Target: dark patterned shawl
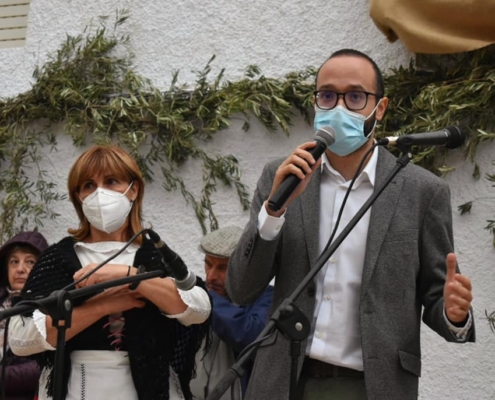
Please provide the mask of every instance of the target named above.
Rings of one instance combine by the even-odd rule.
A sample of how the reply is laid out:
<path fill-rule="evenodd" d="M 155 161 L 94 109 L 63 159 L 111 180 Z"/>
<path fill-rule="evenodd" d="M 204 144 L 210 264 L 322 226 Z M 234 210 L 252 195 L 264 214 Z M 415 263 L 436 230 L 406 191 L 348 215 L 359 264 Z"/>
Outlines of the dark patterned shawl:
<path fill-rule="evenodd" d="M 176 320 L 165 317 L 154 304 L 148 301 L 144 308 L 130 310 L 123 313 L 125 320 L 125 333 L 122 350 L 128 351 L 134 384 L 140 400 L 169 400 L 169 365 L 177 373 L 185 399 L 192 399 L 189 383 L 195 372 L 195 354 L 200 349 L 203 339 L 209 340 L 210 317 L 205 323 L 186 327 Z M 30 299 L 44 297 L 64 287 L 73 282 L 73 274 L 82 267 L 74 250 L 74 238 L 66 237 L 58 243 L 51 246 L 42 254 L 32 271 L 21 295 L 22 299 Z M 108 320 L 106 316 L 66 342 L 64 373 L 65 394 L 70 372 L 70 353 L 75 350 L 108 350 L 113 349 L 108 338 L 110 332 L 104 326 Z M 161 268 L 161 258 L 151 241 L 145 239 L 142 245 L 135 255 L 134 266 L 145 265 L 147 272 Z M 37 356 L 40 367 L 53 367 L 55 353 L 50 351 Z M 53 395 L 53 368 L 48 383 L 48 394 Z M 74 299 L 75 308 L 87 299 Z M 197 285 L 205 289 L 204 281 L 197 277 Z"/>

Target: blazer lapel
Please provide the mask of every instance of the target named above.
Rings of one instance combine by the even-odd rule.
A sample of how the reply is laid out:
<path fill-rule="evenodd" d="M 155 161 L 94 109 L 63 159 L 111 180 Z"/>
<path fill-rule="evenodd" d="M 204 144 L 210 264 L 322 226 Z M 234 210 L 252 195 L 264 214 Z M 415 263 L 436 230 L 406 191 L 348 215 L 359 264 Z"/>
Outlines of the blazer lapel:
<path fill-rule="evenodd" d="M 403 179 L 400 172 L 399 172 L 372 205 L 367 239 L 366 252 L 363 270 L 361 293 L 365 291 L 373 273 L 380 250 L 396 208 L 403 183 Z M 396 158 L 382 148 L 379 148 L 375 184 L 375 189 L 380 187 L 385 181 L 390 172 L 396 165 Z"/>
<path fill-rule="evenodd" d="M 304 233 L 301 236 L 301 240 L 306 240 L 307 251 L 309 256 L 309 265 L 313 267 L 319 255 L 319 238 L 320 194 L 321 170 L 319 167 L 314 173 L 304 192 L 300 197 L 301 222 Z"/>

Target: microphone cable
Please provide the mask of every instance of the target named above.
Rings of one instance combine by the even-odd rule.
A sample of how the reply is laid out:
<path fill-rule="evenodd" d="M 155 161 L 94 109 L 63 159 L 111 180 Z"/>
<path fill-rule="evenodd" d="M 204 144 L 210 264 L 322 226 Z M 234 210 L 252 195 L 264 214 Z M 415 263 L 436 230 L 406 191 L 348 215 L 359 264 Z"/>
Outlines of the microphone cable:
<path fill-rule="evenodd" d="M 317 263 L 319 262 L 322 256 L 327 250 L 331 244 L 337 231 L 347 200 L 354 184 L 356 180 L 364 168 L 364 164 L 367 158 L 372 151 L 379 146 L 379 143 L 375 141 L 374 145 L 366 152 L 362 158 L 354 176 L 347 190 L 341 205 L 337 219 L 335 225 L 331 234 L 324 249 L 320 254 L 316 262 Z"/>
<path fill-rule="evenodd" d="M 95 268 L 84 275 L 76 281 L 68 285 L 61 289 L 61 290 L 65 291 L 74 288 L 78 284 L 89 277 L 101 268 L 119 255 L 133 243 L 137 237 L 148 232 L 148 229 L 144 228 L 133 236 L 119 251 L 102 262 L 95 267 Z"/>

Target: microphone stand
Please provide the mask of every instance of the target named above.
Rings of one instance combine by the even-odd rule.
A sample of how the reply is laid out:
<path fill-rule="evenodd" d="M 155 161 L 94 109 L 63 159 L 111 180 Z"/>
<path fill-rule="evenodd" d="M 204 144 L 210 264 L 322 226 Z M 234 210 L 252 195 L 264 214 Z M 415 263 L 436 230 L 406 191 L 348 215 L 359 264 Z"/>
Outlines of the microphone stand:
<path fill-rule="evenodd" d="M 409 148 L 402 148 L 403 154 L 396 160 L 396 165 L 389 174 L 382 185 L 376 189 L 339 235 L 321 255 L 314 266 L 287 299 L 276 309 L 268 322 L 251 347 L 243 352 L 208 395 L 206 400 L 219 400 L 236 378 L 242 376 L 244 372 L 243 366 L 251 357 L 259 345 L 274 332 L 276 328 L 289 338 L 291 362 L 289 398 L 294 400 L 297 384 L 298 358 L 301 352 L 300 346 L 302 341 L 309 335 L 310 327 L 309 320 L 294 303 L 304 290 L 307 285 L 311 282 L 330 257 L 336 250 L 400 170 L 408 164 L 412 157 Z"/>
<path fill-rule="evenodd" d="M 6 318 L 31 312 L 37 309 L 52 318 L 52 324 L 57 330 L 57 342 L 54 369 L 54 393 L 53 400 L 64 400 L 63 376 L 63 372 L 66 330 L 71 327 L 71 321 L 73 306 L 73 299 L 78 298 L 97 293 L 105 289 L 158 277 L 168 276 L 165 270 L 156 270 L 140 274 L 112 280 L 88 286 L 83 288 L 70 290 L 58 290 L 53 292 L 45 298 L 21 301 L 15 306 L 0 312 L 0 321 Z"/>

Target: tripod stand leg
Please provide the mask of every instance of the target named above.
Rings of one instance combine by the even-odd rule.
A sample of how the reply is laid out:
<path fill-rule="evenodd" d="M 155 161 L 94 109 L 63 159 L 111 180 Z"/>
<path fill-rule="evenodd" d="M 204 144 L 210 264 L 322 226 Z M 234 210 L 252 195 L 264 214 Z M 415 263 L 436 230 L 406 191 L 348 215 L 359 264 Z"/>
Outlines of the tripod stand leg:
<path fill-rule="evenodd" d="M 301 341 L 291 340 L 290 343 L 291 371 L 290 369 L 290 383 L 289 400 L 297 400 L 298 373 L 298 360 L 301 353 Z"/>
<path fill-rule="evenodd" d="M 58 331 L 57 336 L 57 342 L 55 359 L 54 370 L 54 400 L 63 400 L 64 398 L 63 393 L 64 389 L 63 380 L 64 375 L 65 353 L 65 332 L 67 328 L 65 325 L 58 325 L 57 326 Z M 59 323 L 66 321 L 58 321 Z"/>

